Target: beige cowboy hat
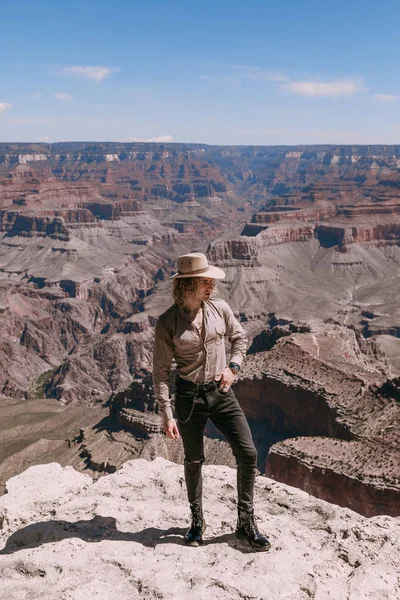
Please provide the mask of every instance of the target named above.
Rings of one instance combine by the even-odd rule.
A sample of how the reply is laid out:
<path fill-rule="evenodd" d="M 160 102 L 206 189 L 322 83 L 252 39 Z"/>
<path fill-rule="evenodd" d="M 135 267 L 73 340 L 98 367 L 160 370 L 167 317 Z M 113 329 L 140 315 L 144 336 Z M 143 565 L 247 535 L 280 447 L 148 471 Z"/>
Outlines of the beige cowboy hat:
<path fill-rule="evenodd" d="M 217 267 L 209 265 L 207 258 L 203 253 L 192 253 L 183 255 L 178 258 L 178 272 L 172 275 L 170 279 L 201 277 L 216 279 L 223 279 L 225 276 L 225 272 L 221 269 Z"/>

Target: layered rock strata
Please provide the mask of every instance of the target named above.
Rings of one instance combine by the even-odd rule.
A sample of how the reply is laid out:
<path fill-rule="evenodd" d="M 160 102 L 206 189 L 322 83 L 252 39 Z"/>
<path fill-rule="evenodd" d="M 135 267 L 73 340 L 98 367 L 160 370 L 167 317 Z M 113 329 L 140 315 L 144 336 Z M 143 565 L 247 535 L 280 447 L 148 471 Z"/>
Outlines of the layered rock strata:
<path fill-rule="evenodd" d="M 387 448 L 385 443 L 367 440 L 347 442 L 337 439 L 315 438 L 296 438 L 279 442 L 272 447 L 267 462 L 266 474 L 270 477 L 300 488 L 315 496 L 338 505 L 348 507 L 368 517 L 381 514 L 399 517 L 400 479 L 397 472 L 394 478 L 390 472 L 399 455 L 391 448 Z"/>
<path fill-rule="evenodd" d="M 0 144 L 0 360 L 0 392 L 16 399 L 52 396 L 69 405 L 91 405 L 129 389 L 132 379 L 138 383 L 150 371 L 154 320 L 172 302 L 167 280 L 180 253 L 208 250 L 209 258 L 227 271 L 226 281 L 219 284 L 219 294 L 228 300 L 247 329 L 254 357 L 291 331 L 288 324 L 302 324 L 309 328 L 308 352 L 314 348 L 315 323 L 340 325 L 345 340 L 356 331 L 362 352 L 355 357 L 377 373 L 373 383 L 379 391 L 400 371 L 399 333 L 400 329 L 399 296 L 399 146 L 341 147 L 210 147 L 198 145 L 96 144 L 72 143 L 68 144 Z M 153 431 L 150 404 L 136 408 L 121 405 L 118 415 L 139 434 L 133 450 L 120 431 L 119 451 L 111 451 L 105 441 L 113 427 L 102 432 L 97 443 L 86 428 L 83 437 L 87 461 L 105 471 L 118 466 L 132 451 L 136 457 L 147 448 L 150 455 L 162 447 L 165 456 L 175 458 L 164 437 Z M 291 375 L 275 381 L 270 391 L 296 400 L 290 389 L 310 404 L 315 393 L 318 403 L 316 435 L 355 435 L 351 409 L 341 408 L 347 419 L 337 418 L 325 398 L 325 379 L 320 375 L 321 363 L 313 361 L 316 370 L 309 374 L 304 388 Z M 289 417 L 280 416 L 275 408 L 265 414 L 277 428 L 262 439 L 263 420 L 252 423 L 264 452 L 275 441 L 294 434 L 302 435 L 306 423 L 285 404 Z M 332 347 L 332 356 L 355 356 L 354 344 L 337 345 L 332 338 L 317 343 L 319 353 L 323 345 Z M 336 368 L 347 377 L 354 374 L 353 362 L 346 360 Z M 263 405 L 265 398 L 251 383 L 249 387 Z M 365 419 L 375 419 L 380 415 L 372 411 Z M 287 429 L 295 415 L 295 431 Z M 319 392 L 312 387 L 322 377 Z M 272 326 L 271 313 L 281 324 Z"/>
<path fill-rule="evenodd" d="M 382 395 L 381 384 L 385 380 L 384 365 L 377 371 L 372 357 L 361 353 L 350 339 L 346 341 L 341 335 L 335 340 L 333 331 L 329 334 L 293 334 L 280 340 L 271 351 L 249 356 L 242 377 L 237 386 L 237 391 L 246 414 L 250 420 L 264 423 L 266 436 L 270 430 L 289 438 L 270 447 L 264 470 L 268 475 L 343 506 L 348 506 L 367 516 L 378 514 L 389 514 L 399 517 L 400 495 L 400 441 L 399 434 L 400 406 L 393 394 Z M 332 347 L 336 343 L 342 344 L 343 358 L 339 359 Z"/>

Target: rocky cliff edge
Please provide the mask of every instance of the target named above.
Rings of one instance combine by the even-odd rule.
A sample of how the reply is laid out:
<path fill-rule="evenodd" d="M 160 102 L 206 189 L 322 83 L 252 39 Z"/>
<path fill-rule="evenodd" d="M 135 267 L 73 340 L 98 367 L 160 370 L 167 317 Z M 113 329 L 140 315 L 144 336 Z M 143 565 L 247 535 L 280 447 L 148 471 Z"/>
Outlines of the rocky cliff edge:
<path fill-rule="evenodd" d="M 297 600 L 312 598 L 316 600 L 395 600 L 400 595 L 400 519 L 383 516 L 367 519 L 353 512 L 314 498 L 306 493 L 263 477 L 257 477 L 255 492 L 260 529 L 268 534 L 273 544 L 269 553 L 256 553 L 236 540 L 232 532 L 235 522 L 235 471 L 223 466 L 205 467 L 205 511 L 208 525 L 204 547 L 185 548 L 182 538 L 188 523 L 182 468 L 159 457 L 153 462 L 138 460 L 125 463 L 119 471 L 95 482 L 88 476 L 54 463 L 32 467 L 7 482 L 7 494 L 0 499 L 1 548 L 0 555 L 1 598 L 13 599 L 79 600 L 95 598 L 99 600 L 141 600 L 190 598 L 194 600 L 214 599 Z"/>

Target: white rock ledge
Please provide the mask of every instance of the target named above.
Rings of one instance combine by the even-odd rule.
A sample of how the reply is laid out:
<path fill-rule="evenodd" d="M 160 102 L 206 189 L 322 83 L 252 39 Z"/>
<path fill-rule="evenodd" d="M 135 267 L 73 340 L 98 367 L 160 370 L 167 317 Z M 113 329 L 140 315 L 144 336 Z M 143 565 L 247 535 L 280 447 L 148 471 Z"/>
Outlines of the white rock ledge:
<path fill-rule="evenodd" d="M 235 471 L 223 466 L 207 466 L 204 471 L 204 507 L 208 524 L 205 544 L 199 548 L 186 548 L 181 538 L 189 523 L 182 468 L 159 457 L 153 462 L 135 460 L 124 464 L 120 470 L 93 483 L 89 477 L 54 463 L 30 468 L 7 483 L 8 493 L 0 498 L 0 559 L 1 599 L 14 600 L 151 600 L 155 599 L 198 600 L 307 600 L 397 600 L 400 596 L 400 518 L 383 517 L 365 518 L 353 512 L 314 498 L 306 493 L 263 477 L 258 477 L 256 484 L 256 511 L 260 518 L 259 528 L 271 538 L 272 548 L 269 553 L 256 553 L 235 539 L 233 532 L 236 517 L 235 496 Z"/>

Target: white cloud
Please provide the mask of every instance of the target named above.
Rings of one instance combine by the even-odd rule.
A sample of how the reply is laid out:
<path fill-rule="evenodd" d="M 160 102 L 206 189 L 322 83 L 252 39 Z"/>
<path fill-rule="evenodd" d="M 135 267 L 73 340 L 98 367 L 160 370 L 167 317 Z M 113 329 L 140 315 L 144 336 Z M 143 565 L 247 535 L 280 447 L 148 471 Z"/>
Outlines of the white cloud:
<path fill-rule="evenodd" d="M 374 97 L 377 101 L 385 103 L 391 103 L 396 101 L 400 99 L 400 96 L 388 94 L 375 94 Z"/>
<path fill-rule="evenodd" d="M 73 97 L 71 94 L 64 92 L 58 92 L 54 94 L 54 96 L 55 98 L 62 101 L 70 101 L 74 98 Z"/>
<path fill-rule="evenodd" d="M 367 89 L 362 86 L 361 79 L 343 79 L 334 81 L 328 83 L 308 81 L 302 81 L 292 82 L 282 85 L 280 89 L 303 96 L 310 97 L 336 97 L 341 96 L 350 97 Z"/>
<path fill-rule="evenodd" d="M 49 142 L 50 138 L 47 136 L 43 136 L 45 137 L 37 137 L 37 140 L 40 142 Z"/>
<path fill-rule="evenodd" d="M 63 70 L 65 73 L 99 82 L 110 75 L 113 72 L 117 71 L 119 69 L 101 66 L 72 66 L 70 67 L 65 67 Z"/>
<path fill-rule="evenodd" d="M 0 114 L 2 114 L 6 112 L 6 111 L 12 107 L 12 104 L 1 102 L 0 103 Z"/>
<path fill-rule="evenodd" d="M 173 139 L 171 135 L 166 135 L 162 136 L 151 138 L 145 141 L 152 142 L 158 142 L 165 143 L 172 142 Z"/>
<path fill-rule="evenodd" d="M 146 138 L 130 137 L 124 138 L 123 142 L 142 142 L 147 143 L 151 142 L 156 143 L 167 143 L 172 142 L 173 139 L 171 135 L 163 135 L 165 136 L 161 136 L 150 138 Z"/>

